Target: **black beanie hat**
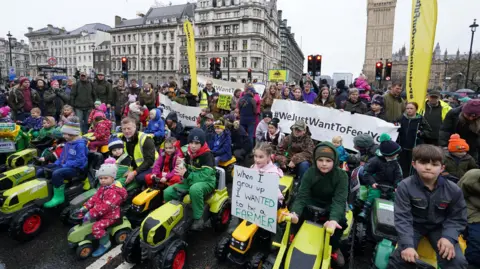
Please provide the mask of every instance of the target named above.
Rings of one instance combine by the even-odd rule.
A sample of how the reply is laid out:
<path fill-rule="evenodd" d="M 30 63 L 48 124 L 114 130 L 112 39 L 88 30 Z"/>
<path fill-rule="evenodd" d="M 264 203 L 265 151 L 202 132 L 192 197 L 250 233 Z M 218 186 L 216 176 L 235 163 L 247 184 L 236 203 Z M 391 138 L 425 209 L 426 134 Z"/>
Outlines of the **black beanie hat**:
<path fill-rule="evenodd" d="M 277 129 L 278 129 L 278 125 L 280 121 L 278 118 L 273 118 L 268 125 L 272 125 L 273 126 Z"/>
<path fill-rule="evenodd" d="M 314 156 L 315 161 L 322 157 L 324 157 L 334 160 L 332 161 L 336 161 L 336 153 L 334 149 L 333 150 L 333 145 L 331 146 L 328 145 L 324 142 L 315 147 Z"/>
<path fill-rule="evenodd" d="M 379 148 L 380 152 L 384 157 L 388 157 L 392 156 L 401 152 L 401 146 L 395 142 L 391 140 L 391 138 L 388 134 L 384 133 L 380 135 L 380 144 Z"/>
<path fill-rule="evenodd" d="M 270 111 L 264 111 L 263 114 L 263 118 L 271 118 L 269 119 L 273 118 L 273 113 Z"/>
<path fill-rule="evenodd" d="M 188 136 L 188 143 L 195 142 L 197 142 L 201 144 L 201 145 L 205 144 L 206 138 L 205 132 L 201 129 L 199 128 L 195 128 L 191 130 Z"/>

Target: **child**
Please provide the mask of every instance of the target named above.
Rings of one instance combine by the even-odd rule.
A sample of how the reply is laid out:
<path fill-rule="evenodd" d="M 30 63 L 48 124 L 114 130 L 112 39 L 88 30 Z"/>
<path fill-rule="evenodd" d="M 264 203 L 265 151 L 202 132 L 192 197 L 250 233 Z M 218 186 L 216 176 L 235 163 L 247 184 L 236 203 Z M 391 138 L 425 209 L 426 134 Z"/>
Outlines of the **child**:
<path fill-rule="evenodd" d="M 263 114 L 263 120 L 259 122 L 258 126 L 257 124 L 255 135 L 256 139 L 257 142 L 261 142 L 263 138 L 263 136 L 268 130 L 268 125 L 272 119 L 273 117 L 273 115 L 271 111 L 264 111 Z"/>
<path fill-rule="evenodd" d="M 9 106 L 5 106 L 0 108 L 0 122 L 5 123 L 12 123 L 13 121 L 10 117 L 10 110 L 11 110 Z"/>
<path fill-rule="evenodd" d="M 175 174 L 175 168 L 177 167 L 177 163 L 184 157 L 180 147 L 180 143 L 175 137 L 170 137 L 165 140 L 164 146 L 164 150 L 160 149 L 159 158 L 155 162 L 152 173 L 145 176 L 145 181 L 147 186 L 150 187 L 154 185 L 154 183 L 162 183 L 170 186 L 181 182 L 181 177 Z"/>
<path fill-rule="evenodd" d="M 80 135 L 80 124 L 68 122 L 62 126 L 61 131 L 65 140 L 66 140 L 65 146 L 59 158 L 54 164 L 45 166 L 53 171 L 51 178 L 53 189 L 53 195 L 52 199 L 44 204 L 44 207 L 51 208 L 64 203 L 65 199 L 65 190 L 64 179 L 73 177 L 84 172 L 87 166 L 88 161 L 87 157 L 88 151 L 85 138 L 84 140 Z M 40 167 L 37 171 L 37 178 L 45 177 L 44 169 Z"/>
<path fill-rule="evenodd" d="M 283 176 L 283 171 L 274 164 L 273 163 L 270 156 L 274 153 L 273 148 L 267 143 L 260 142 L 255 146 L 254 151 L 254 165 L 251 167 L 261 173 L 276 173 L 281 179 Z M 278 198 L 279 202 L 283 201 L 284 197 L 280 189 L 278 189 Z"/>
<path fill-rule="evenodd" d="M 368 196 L 361 213 L 359 213 L 359 218 L 364 220 L 368 214 L 369 210 L 375 199 L 381 197 L 381 191 L 377 189 L 378 184 L 387 185 L 396 188 L 397 184 L 403 179 L 402 171 L 397 159 L 398 156 L 401 151 L 401 146 L 392 140 L 388 134 L 383 133 L 380 137 L 379 154 L 368 161 L 364 167 L 363 178 L 363 183 L 368 186 Z M 393 197 L 393 189 L 389 194 Z"/>
<path fill-rule="evenodd" d="M 176 112 L 175 111 L 171 111 L 167 116 L 166 121 L 167 126 L 170 132 L 170 136 L 176 138 L 181 141 L 181 144 L 183 144 L 182 141 L 184 128 L 182 124 L 178 121 L 178 117 Z"/>
<path fill-rule="evenodd" d="M 41 153 L 41 157 L 37 160 L 43 164 L 48 164 L 53 163 L 58 159 L 62 152 L 64 147 L 65 140 L 61 131 L 57 129 L 53 134 L 55 139 L 54 145 L 53 146 L 46 149 Z"/>
<path fill-rule="evenodd" d="M 456 182 L 469 170 L 478 168 L 475 160 L 472 156 L 467 153 L 470 149 L 469 145 L 467 144 L 465 140 L 460 138 L 459 134 L 453 134 L 450 138 L 448 146 L 448 152 L 445 159 L 445 169 L 442 175 L 445 176 L 449 175 L 454 177 L 456 179 L 452 179 Z"/>
<path fill-rule="evenodd" d="M 202 108 L 200 113 L 198 117 L 197 118 L 196 122 L 197 128 L 199 128 L 204 129 L 205 123 L 207 119 L 206 116 L 210 112 L 208 108 Z M 213 121 L 212 122 L 213 124 Z"/>
<path fill-rule="evenodd" d="M 92 152 L 97 152 L 102 146 L 107 145 L 108 145 L 108 140 L 111 134 L 111 125 L 112 123 L 103 116 L 95 116 L 93 124 L 93 128 L 89 131 L 93 133 L 93 137 L 90 138 L 90 142 L 88 146 L 89 150 Z"/>
<path fill-rule="evenodd" d="M 145 133 L 149 134 L 153 134 L 155 143 L 155 145 L 160 146 L 162 143 L 164 139 L 165 135 L 165 123 L 163 119 L 161 118 L 162 114 L 161 110 L 159 109 L 154 109 L 149 112 L 149 114 L 150 120 L 147 127 L 144 131 Z"/>
<path fill-rule="evenodd" d="M 104 116 L 105 114 L 107 109 L 106 105 L 97 100 L 94 104 L 95 106 L 95 108 L 90 112 L 88 120 L 88 124 L 92 124 L 93 120 L 94 121 L 96 113 L 99 112 L 101 112 Z"/>
<path fill-rule="evenodd" d="M 99 240 L 99 248 L 92 253 L 92 257 L 98 257 L 102 255 L 111 247 L 110 236 L 106 229 L 121 218 L 121 205 L 127 198 L 127 191 L 122 187 L 118 187 L 115 183 L 115 179 L 117 175 L 117 167 L 113 158 L 108 158 L 96 173 L 96 176 L 99 180 L 101 186 L 96 192 L 78 211 L 84 213 L 83 222 L 88 222 L 95 221 L 92 227 L 92 233 L 95 239 Z"/>
<path fill-rule="evenodd" d="M 38 141 L 44 140 L 46 138 L 51 137 L 56 128 L 56 122 L 54 118 L 50 116 L 48 116 L 43 118 L 42 126 L 43 126 L 40 130 L 37 138 L 35 139 Z"/>
<path fill-rule="evenodd" d="M 384 106 L 383 96 L 379 96 L 372 100 L 370 107 L 370 111 L 367 112 L 366 115 L 376 117 L 383 120 L 387 121 L 385 112 L 383 108 Z"/>
<path fill-rule="evenodd" d="M 180 104 L 186 106 L 188 106 L 188 102 L 187 97 L 186 98 L 187 93 L 184 89 L 180 89 L 179 92 L 179 96 L 176 97 L 172 100 Z"/>
<path fill-rule="evenodd" d="M 355 166 L 363 165 L 371 158 L 375 157 L 379 146 L 375 144 L 373 139 L 371 135 L 367 134 L 360 134 L 353 138 L 354 148 L 359 152 L 355 154 L 349 154 L 348 163 L 352 164 Z"/>
<path fill-rule="evenodd" d="M 138 102 L 129 103 L 128 108 L 125 112 L 126 114 L 125 116 L 135 119 L 138 124 L 140 121 L 140 115 L 143 114 L 141 110 L 140 109 L 140 102 L 136 101 Z"/>
<path fill-rule="evenodd" d="M 140 116 L 139 120 L 141 125 L 142 130 L 143 129 L 147 127 L 147 123 L 149 118 L 149 111 L 144 101 L 140 101 Z"/>
<path fill-rule="evenodd" d="M 61 127 L 66 122 L 71 121 L 72 117 L 76 116 L 75 115 L 74 111 L 72 106 L 68 105 L 64 105 L 62 110 L 62 114 L 60 115 L 60 119 L 58 123 L 58 126 Z"/>
<path fill-rule="evenodd" d="M 112 137 L 108 143 L 108 147 L 110 152 L 110 156 L 115 159 L 118 167 L 116 180 L 120 182 L 124 188 L 126 185 L 125 181 L 126 179 L 125 174 L 128 170 L 132 164 L 133 159 L 124 151 L 124 142 L 117 137 Z"/>
<path fill-rule="evenodd" d="M 232 143 L 230 133 L 228 130 L 225 130 L 225 125 L 223 121 L 217 120 L 214 124 L 216 134 L 214 138 L 212 152 L 215 158 L 215 164 L 217 167 L 219 162 L 224 162 L 229 161 L 232 157 Z"/>
<path fill-rule="evenodd" d="M 206 136 L 206 140 L 209 147 L 209 148 L 213 148 L 215 146 L 213 145 L 214 139 L 216 134 L 214 126 L 214 118 L 212 114 L 209 113 L 205 115 L 206 120 L 203 128 L 200 128 L 205 132 Z"/>
<path fill-rule="evenodd" d="M 237 104 L 240 99 L 240 95 L 242 91 L 241 89 L 237 89 L 234 91 L 234 95 L 232 97 L 230 105 L 232 112 L 237 106 Z"/>
<path fill-rule="evenodd" d="M 269 122 L 268 127 L 268 131 L 264 133 L 261 137 L 262 137 L 262 142 L 266 142 L 266 143 L 270 144 L 273 150 L 274 154 L 277 154 L 279 146 L 282 144 L 285 137 L 285 135 L 280 129 L 278 125 L 280 121 L 278 118 L 274 118 Z"/>
<path fill-rule="evenodd" d="M 341 164 L 347 161 L 349 156 L 344 147 L 343 146 L 343 140 L 341 136 L 336 136 L 332 138 L 332 142 L 335 147 L 339 157 L 339 160 Z"/>
<path fill-rule="evenodd" d="M 128 104 L 127 102 L 126 106 L 129 106 L 127 105 L 133 103 L 137 101 L 137 94 L 131 93 L 129 93 L 128 96 Z"/>
<path fill-rule="evenodd" d="M 33 107 L 30 113 L 31 115 L 28 117 L 22 122 L 21 121 L 17 121 L 17 125 L 18 124 L 22 125 L 22 130 L 27 131 L 30 133 L 33 139 L 37 138 L 39 134 L 40 129 L 42 128 L 43 122 L 43 118 L 41 115 L 41 111 L 39 108 L 35 107 L 34 109 Z"/>
<path fill-rule="evenodd" d="M 467 226 L 467 216 L 466 203 L 461 189 L 454 183 L 444 178 L 440 175 L 443 169 L 444 154 L 441 148 L 432 145 L 422 144 L 413 149 L 413 159 L 412 164 L 416 171 L 415 175 L 410 176 L 399 183 L 395 194 L 394 217 L 395 226 L 398 236 L 398 246 L 390 257 L 388 268 L 399 269 L 417 268 L 414 261 L 419 257 L 416 249 L 421 238 L 426 236 L 436 253 L 438 266 L 444 268 L 466 269 L 468 264 L 461 250 L 457 240 L 459 235 Z"/>
<path fill-rule="evenodd" d="M 188 135 L 188 147 L 187 154 L 185 157 L 185 166 L 180 166 L 175 169 L 175 174 L 183 178 L 182 182 L 173 185 L 164 190 L 164 201 L 167 202 L 171 200 L 179 198 L 175 189 L 190 190 L 190 196 L 192 205 L 194 222 L 191 228 L 193 230 L 202 230 L 204 225 L 204 221 L 202 217 L 204 208 L 204 200 L 205 196 L 213 191 L 215 187 L 216 179 L 215 175 L 216 173 L 214 165 L 214 157 L 207 144 L 205 134 L 200 128 L 193 128 Z"/>

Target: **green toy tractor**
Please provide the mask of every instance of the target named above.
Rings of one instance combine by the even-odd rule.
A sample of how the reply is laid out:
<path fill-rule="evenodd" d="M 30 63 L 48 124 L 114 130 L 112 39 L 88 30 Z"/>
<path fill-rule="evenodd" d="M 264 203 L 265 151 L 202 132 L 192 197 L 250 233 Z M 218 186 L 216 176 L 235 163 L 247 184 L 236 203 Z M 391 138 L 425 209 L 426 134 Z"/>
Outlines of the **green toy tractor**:
<path fill-rule="evenodd" d="M 127 262 L 132 263 L 139 263 L 143 261 L 150 261 L 152 268 L 184 268 L 186 258 L 187 244 L 184 239 L 194 220 L 192 215 L 191 202 L 188 193 L 177 188 L 176 190 L 181 199 L 169 201 L 148 215 L 139 228 L 134 229 L 127 238 L 122 248 L 122 255 Z M 221 168 L 216 167 L 217 186 L 213 193 L 205 197 L 205 204 L 203 216 L 204 220 L 209 219 L 214 230 L 218 232 L 225 231 L 228 227 L 231 217 L 231 203 L 225 183 L 225 171 Z"/>
<path fill-rule="evenodd" d="M 68 246 L 73 249 L 75 249 L 75 252 L 78 259 L 82 260 L 87 258 L 91 255 L 93 251 L 98 245 L 98 240 L 96 240 L 92 234 L 92 227 L 95 222 L 88 222 L 86 223 L 81 223 L 71 228 L 68 233 Z M 126 217 L 122 217 L 116 222 L 114 224 L 107 228 L 107 231 L 110 235 L 112 240 L 117 244 L 123 244 L 128 235 L 131 231 L 131 225 L 129 221 Z M 70 216 L 70 218 L 82 222 L 81 218 L 74 216 Z"/>
<path fill-rule="evenodd" d="M 32 239 L 39 234 L 45 222 L 43 208 L 43 204 L 51 199 L 53 195 L 53 189 L 50 180 L 46 179 L 34 179 L 16 186 L 2 193 L 0 197 L 0 224 L 9 224 L 9 235 L 14 239 L 20 241 L 26 241 Z M 71 179 L 65 179 L 65 197 L 67 202 L 84 191 L 84 181 L 88 180 L 91 185 L 95 177 L 95 170 L 98 169 L 103 161 L 103 157 L 97 153 L 90 153 L 88 156 L 88 167 L 87 172 Z"/>

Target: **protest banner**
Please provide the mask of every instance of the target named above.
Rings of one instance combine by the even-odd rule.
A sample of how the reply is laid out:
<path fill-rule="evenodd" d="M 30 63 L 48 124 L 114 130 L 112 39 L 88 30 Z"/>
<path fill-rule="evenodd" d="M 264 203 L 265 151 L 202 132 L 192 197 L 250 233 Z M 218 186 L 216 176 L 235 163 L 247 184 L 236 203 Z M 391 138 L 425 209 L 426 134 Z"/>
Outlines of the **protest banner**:
<path fill-rule="evenodd" d="M 260 227 L 271 232 L 276 233 L 276 226 L 278 199 L 279 178 L 278 175 L 271 173 L 261 174 L 256 170 L 235 165 L 234 170 L 234 179 L 232 189 L 232 215 L 256 224 Z"/>
<path fill-rule="evenodd" d="M 160 94 L 160 103 L 165 107 L 163 113 L 165 118 L 169 113 L 173 111 L 177 113 L 178 118 L 179 122 L 181 122 L 184 127 L 196 127 L 196 122 L 197 118 L 201 111 L 201 108 L 197 107 L 185 106 L 177 103 L 170 100 L 166 95 Z"/>
<path fill-rule="evenodd" d="M 394 142 L 397 138 L 398 134 L 397 130 L 399 127 L 375 117 L 358 114 L 352 114 L 346 111 L 343 112 L 336 109 L 323 107 L 295 101 L 285 100 L 276 100 L 273 101 L 272 110 L 274 117 L 280 119 L 279 127 L 281 128 L 282 132 L 291 133 L 290 127 L 298 120 L 303 120 L 309 127 L 313 139 L 320 141 L 331 141 L 334 136 L 341 136 L 343 139 L 343 146 L 354 151 L 353 138 L 360 134 L 365 133 L 371 135 L 376 143 L 379 143 L 379 138 L 382 133 L 388 133 Z"/>
<path fill-rule="evenodd" d="M 210 78 L 204 76 L 198 75 L 197 76 L 198 92 L 202 91 L 206 86 L 206 84 L 207 80 L 211 80 L 213 85 L 212 85 L 216 92 L 217 92 L 221 95 L 229 95 L 233 96 L 234 93 L 236 89 L 240 89 L 243 91 L 245 86 L 243 83 L 226 81 Z M 262 96 L 265 90 L 265 85 L 259 84 L 253 84 L 254 87 L 256 92 L 258 93 L 260 97 Z"/>
<path fill-rule="evenodd" d="M 226 95 L 222 94 L 221 96 L 220 94 L 217 104 L 217 108 L 225 110 L 231 110 L 230 106 L 232 98 L 232 95 Z"/>

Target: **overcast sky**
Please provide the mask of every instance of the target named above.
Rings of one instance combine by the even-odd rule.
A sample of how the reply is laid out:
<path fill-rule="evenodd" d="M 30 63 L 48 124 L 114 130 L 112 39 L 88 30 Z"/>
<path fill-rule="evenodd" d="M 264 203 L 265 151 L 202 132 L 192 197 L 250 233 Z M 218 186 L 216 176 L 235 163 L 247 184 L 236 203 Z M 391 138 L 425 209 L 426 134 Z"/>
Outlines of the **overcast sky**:
<path fill-rule="evenodd" d="M 366 0 L 278 0 L 278 8 L 283 10 L 283 18 L 287 19 L 305 56 L 318 53 L 323 55 L 322 74 L 330 75 L 334 72 L 351 72 L 356 76 L 361 71 L 364 59 L 366 24 Z M 16 38 L 28 40 L 24 36 L 29 26 L 38 29 L 50 24 L 72 30 L 88 23 L 98 22 L 107 24 L 113 27 L 115 14 L 127 18 L 134 18 L 137 11 L 145 12 L 154 4 L 154 0 L 87 0 L 77 1 L 55 0 L 22 0 L 21 4 L 23 8 L 19 9 L 19 2 L 13 1 L 4 1 L 2 8 L 4 11 L 0 17 L 0 35 L 5 37 L 9 30 Z M 468 27 L 476 16 L 480 19 L 480 0 L 438 0 L 439 11 L 436 38 L 436 42 L 440 42 L 442 53 L 446 47 L 451 55 L 459 48 L 462 54 L 469 51 L 471 31 Z M 410 30 L 411 0 L 398 0 L 396 12 L 393 50 L 396 51 L 405 44 L 408 48 Z M 480 51 L 480 27 L 473 47 L 475 51 Z M 174 4 L 184 4 L 187 0 L 170 0 Z M 163 0 L 165 4 L 171 2 Z"/>

